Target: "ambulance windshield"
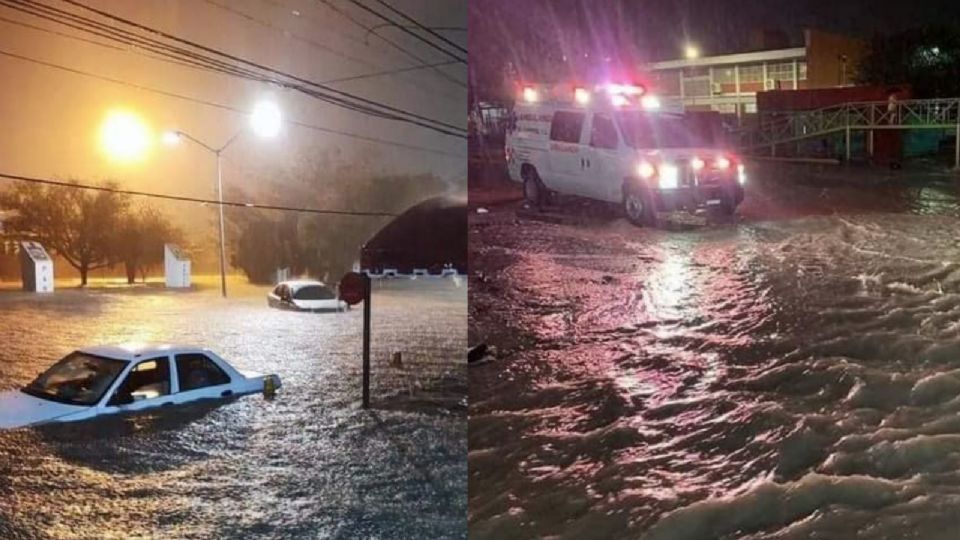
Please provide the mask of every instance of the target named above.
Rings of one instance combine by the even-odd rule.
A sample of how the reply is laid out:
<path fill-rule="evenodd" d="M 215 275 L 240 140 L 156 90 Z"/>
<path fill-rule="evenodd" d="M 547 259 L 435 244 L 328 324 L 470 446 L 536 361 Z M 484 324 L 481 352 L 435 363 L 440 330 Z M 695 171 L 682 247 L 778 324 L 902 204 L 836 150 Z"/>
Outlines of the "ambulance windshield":
<path fill-rule="evenodd" d="M 658 114 L 652 114 L 636 111 L 626 111 L 617 113 L 616 117 L 626 144 L 634 148 L 687 148 L 712 146 L 713 142 L 709 136 L 692 123 L 687 121 L 683 117 Z"/>

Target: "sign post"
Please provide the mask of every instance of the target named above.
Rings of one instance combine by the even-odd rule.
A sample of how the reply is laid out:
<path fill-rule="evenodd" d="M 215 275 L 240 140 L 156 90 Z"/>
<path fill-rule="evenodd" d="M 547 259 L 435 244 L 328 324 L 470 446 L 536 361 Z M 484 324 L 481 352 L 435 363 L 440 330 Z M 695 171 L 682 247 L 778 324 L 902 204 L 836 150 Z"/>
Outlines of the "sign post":
<path fill-rule="evenodd" d="M 363 341 L 362 366 L 363 370 L 362 379 L 362 408 L 370 408 L 370 359 L 371 307 L 371 281 L 369 276 L 355 272 L 349 272 L 341 280 L 338 287 L 340 299 L 352 306 L 362 301 L 364 303 L 363 310 Z"/>
<path fill-rule="evenodd" d="M 371 311 L 371 281 L 369 276 L 363 275 L 364 289 L 363 312 L 363 395 L 363 408 L 370 408 L 370 357 Z"/>

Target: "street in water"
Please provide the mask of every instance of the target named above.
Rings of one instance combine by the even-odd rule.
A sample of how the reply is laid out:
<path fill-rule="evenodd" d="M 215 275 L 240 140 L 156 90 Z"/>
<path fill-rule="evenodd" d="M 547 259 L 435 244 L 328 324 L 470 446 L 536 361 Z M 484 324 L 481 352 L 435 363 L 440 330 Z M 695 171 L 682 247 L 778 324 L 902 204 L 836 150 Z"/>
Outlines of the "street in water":
<path fill-rule="evenodd" d="M 775 166 L 752 163 L 752 179 L 735 221 L 671 230 L 636 229 L 613 210 L 573 200 L 538 213 L 518 201 L 475 207 L 470 218 L 470 342 L 492 345 L 494 353 L 470 368 L 469 469 L 470 537 L 635 538 L 955 538 L 959 484 L 957 442 L 960 378 L 954 363 L 960 351 L 960 199 L 955 177 L 871 168 Z"/>
<path fill-rule="evenodd" d="M 156 282 L 130 287 L 113 280 L 93 283 L 87 290 L 64 286 L 51 296 L 22 292 L 16 282 L 0 287 L 0 390 L 16 390 L 80 344 L 128 341 L 174 341 L 208 345 L 239 369 L 282 374 L 283 388 L 272 400 L 258 394 L 229 401 L 204 402 L 175 409 L 0 432 L 0 538 L 102 539 L 107 538 L 462 538 L 466 491 L 466 367 L 461 358 L 465 344 L 466 286 L 448 278 L 386 280 L 373 286 L 372 409 L 361 409 L 361 308 L 342 313 L 305 313 L 267 308 L 265 296 L 269 288 L 249 285 L 241 279 L 230 280 L 231 298 L 219 299 L 219 278 L 200 276 L 197 291 L 168 290 Z M 402 366 L 391 362 L 394 352 L 402 352 Z"/>

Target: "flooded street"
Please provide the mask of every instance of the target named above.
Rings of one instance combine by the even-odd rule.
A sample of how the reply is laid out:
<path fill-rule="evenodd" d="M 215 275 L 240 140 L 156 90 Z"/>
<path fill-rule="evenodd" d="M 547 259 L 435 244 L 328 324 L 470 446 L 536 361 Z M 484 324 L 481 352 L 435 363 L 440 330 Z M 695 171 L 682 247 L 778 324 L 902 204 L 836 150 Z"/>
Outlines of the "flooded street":
<path fill-rule="evenodd" d="M 783 184 L 759 178 L 750 187 L 738 221 L 679 232 L 636 228 L 610 214 L 572 225 L 531 219 L 514 203 L 471 215 L 470 341 L 495 345 L 496 359 L 471 369 L 469 437 L 469 525 L 475 538 L 638 538 L 655 539 L 956 538 L 960 483 L 960 228 L 956 188 L 949 183 L 834 187 L 828 183 Z"/>
<path fill-rule="evenodd" d="M 212 280 L 200 291 L 176 292 L 153 286 L 79 289 L 60 287 L 54 295 L 39 296 L 7 288 L 0 291 L 0 390 L 17 389 L 77 346 L 126 341 L 166 341 L 208 346 L 239 369 L 280 374 L 284 387 L 273 401 L 256 394 L 226 403 L 194 405 L 172 411 L 0 432 L 0 539 L 207 538 L 466 538 L 466 405 L 467 371 L 464 359 L 467 297 L 465 283 L 421 279 L 375 284 L 373 299 L 372 410 L 360 409 L 362 308 L 339 314 L 301 313 L 268 309 L 265 296 L 268 289 L 231 282 L 229 299 L 222 300 Z M 403 368 L 389 365 L 392 352 L 403 352 Z"/>

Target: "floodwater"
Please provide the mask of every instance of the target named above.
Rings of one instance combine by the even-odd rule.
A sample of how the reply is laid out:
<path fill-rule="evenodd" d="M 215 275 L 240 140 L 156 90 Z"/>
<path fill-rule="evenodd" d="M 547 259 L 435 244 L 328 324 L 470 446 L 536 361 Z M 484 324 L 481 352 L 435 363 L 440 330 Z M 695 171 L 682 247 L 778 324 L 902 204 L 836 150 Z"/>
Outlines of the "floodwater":
<path fill-rule="evenodd" d="M 238 368 L 280 374 L 284 387 L 272 401 L 257 394 L 224 403 L 190 406 L 167 412 L 0 432 L 0 538 L 104 539 L 115 538 L 465 538 L 466 490 L 466 286 L 447 280 L 420 280 L 376 285 L 373 297 L 373 410 L 360 409 L 361 308 L 342 314 L 297 313 L 266 308 L 266 289 L 231 283 L 231 299 L 222 300 L 214 284 L 195 292 L 172 292 L 158 287 L 65 289 L 45 297 L 9 290 L 0 291 L 0 390 L 17 389 L 70 350 L 84 344 L 131 341 L 185 342 L 210 347 Z M 402 351 L 403 367 L 390 366 L 388 359 L 393 351 Z"/>
<path fill-rule="evenodd" d="M 470 340 L 495 344 L 498 358 L 471 369 L 469 436 L 470 538 L 817 539 L 956 538 L 960 529 L 960 223 L 954 185 L 877 190 L 821 187 L 751 186 L 739 221 L 678 232 L 639 230 L 613 217 L 579 225 L 553 224 L 518 216 L 514 205 L 471 217 Z"/>

